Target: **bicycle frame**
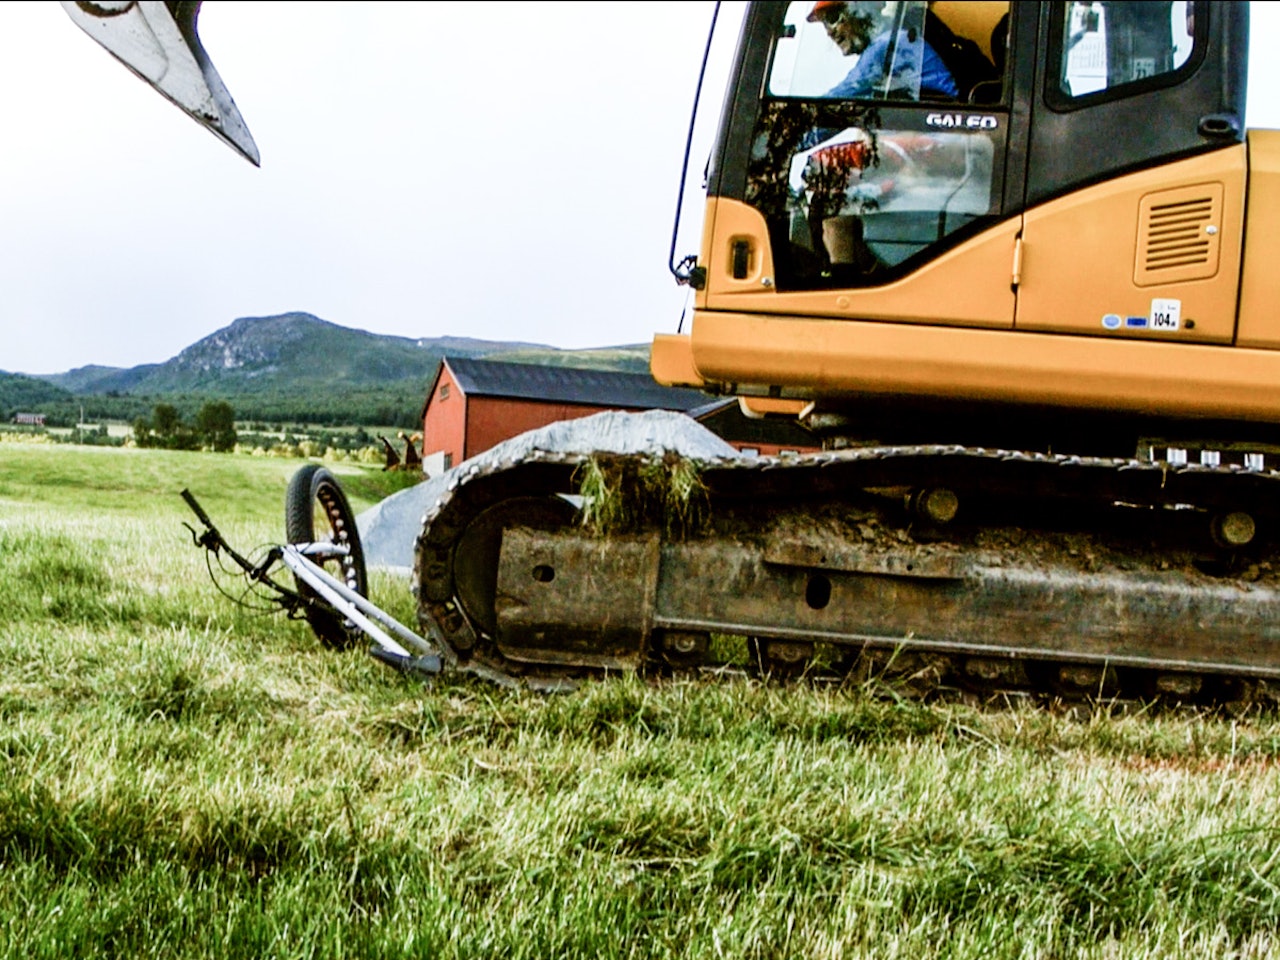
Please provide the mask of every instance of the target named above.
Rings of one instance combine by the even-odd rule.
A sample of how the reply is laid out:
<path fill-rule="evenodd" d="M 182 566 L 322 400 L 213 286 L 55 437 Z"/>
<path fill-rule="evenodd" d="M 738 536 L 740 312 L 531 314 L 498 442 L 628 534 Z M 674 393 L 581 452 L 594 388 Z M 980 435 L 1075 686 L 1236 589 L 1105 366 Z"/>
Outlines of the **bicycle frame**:
<path fill-rule="evenodd" d="M 311 558 L 328 558 L 347 554 L 347 547 L 331 543 L 306 543 L 274 545 L 260 564 L 254 564 L 231 547 L 190 492 L 185 489 L 180 494 L 205 528 L 202 534 L 185 524 L 192 534 L 194 543 L 217 555 L 224 554 L 240 567 L 247 578 L 276 592 L 275 601 L 291 613 L 315 601 L 277 582 L 271 575 L 271 570 L 279 561 L 339 614 L 353 623 L 374 643 L 369 652 L 377 659 L 401 671 L 432 675 L 441 672 L 444 664 L 438 648 L 320 567 Z M 388 634 L 388 629 L 417 653 L 412 652 Z"/>

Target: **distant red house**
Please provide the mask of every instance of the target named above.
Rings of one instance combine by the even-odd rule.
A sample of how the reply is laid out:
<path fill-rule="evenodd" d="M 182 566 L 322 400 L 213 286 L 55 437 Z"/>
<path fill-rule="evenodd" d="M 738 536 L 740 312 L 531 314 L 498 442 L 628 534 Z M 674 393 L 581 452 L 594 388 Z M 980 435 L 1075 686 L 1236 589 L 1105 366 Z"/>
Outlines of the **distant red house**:
<path fill-rule="evenodd" d="M 821 450 L 821 442 L 794 419 L 775 417 L 747 417 L 736 398 L 716 400 L 687 411 L 687 415 L 743 453 L 752 456 L 772 456 L 782 453 L 807 453 Z"/>
<path fill-rule="evenodd" d="M 655 409 L 686 411 L 707 404 L 708 396 L 696 390 L 665 387 L 656 383 L 649 375 L 452 357 L 444 359 L 428 394 L 422 410 L 423 431 L 422 454 L 425 471 L 433 476 L 511 437 L 553 422 L 583 417 L 608 410 L 641 411 Z"/>

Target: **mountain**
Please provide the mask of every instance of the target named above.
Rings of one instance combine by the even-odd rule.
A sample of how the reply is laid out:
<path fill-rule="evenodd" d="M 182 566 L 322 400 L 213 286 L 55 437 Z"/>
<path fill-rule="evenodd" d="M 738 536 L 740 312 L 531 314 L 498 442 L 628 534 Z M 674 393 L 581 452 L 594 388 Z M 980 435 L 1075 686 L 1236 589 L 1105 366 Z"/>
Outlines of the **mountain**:
<path fill-rule="evenodd" d="M 501 353 L 500 359 L 507 362 L 528 363 L 541 365 L 608 370 L 633 373 L 649 373 L 649 344 L 637 344 L 605 348 L 574 350 L 542 347 L 532 348 L 515 345 L 515 349 Z"/>
<path fill-rule="evenodd" d="M 647 346 L 622 347 L 609 350 L 567 351 L 539 344 L 482 340 L 460 337 L 416 338 L 380 335 L 331 323 L 306 313 L 296 312 L 274 316 L 242 318 L 189 346 L 168 361 L 126 369 L 91 366 L 40 378 L 77 394 L 100 395 L 107 394 L 140 395 L 203 394 L 230 397 L 260 394 L 299 396 L 319 391 L 377 389 L 407 386 L 422 390 L 434 375 L 442 355 L 474 357 L 500 355 L 505 359 L 574 365 L 573 357 L 583 353 L 582 365 L 631 370 L 647 363 Z"/>
<path fill-rule="evenodd" d="M 72 397 L 71 393 L 55 385 L 33 377 L 0 371 L 0 422 L 9 421 L 17 412 L 37 412 L 47 404 L 70 401 Z"/>
<path fill-rule="evenodd" d="M 130 368 L 120 368 L 97 365 L 84 366 L 61 374 L 40 375 L 39 379 L 75 394 L 92 394 L 127 393 L 151 372 L 157 368 L 159 364 L 148 364 Z"/>
<path fill-rule="evenodd" d="M 410 338 L 375 334 L 334 324 L 306 313 L 296 312 L 273 316 L 241 318 L 193 344 L 163 363 L 121 368 L 92 365 L 57 374 L 23 377 L 26 403 L 6 405 L 0 393 L 0 412 L 10 416 L 20 407 L 47 414 L 49 424 L 69 425 L 79 418 L 129 420 L 149 415 L 157 402 L 171 403 L 188 419 L 209 399 L 228 400 L 243 420 L 330 425 L 377 424 L 411 427 L 417 423 L 424 396 L 443 356 L 494 357 L 521 362 L 641 372 L 648 370 L 648 345 L 629 345 L 591 350 L 567 350 L 531 343 L 480 340 L 466 337 Z M 33 385 L 51 392 L 45 400 L 32 393 Z"/>

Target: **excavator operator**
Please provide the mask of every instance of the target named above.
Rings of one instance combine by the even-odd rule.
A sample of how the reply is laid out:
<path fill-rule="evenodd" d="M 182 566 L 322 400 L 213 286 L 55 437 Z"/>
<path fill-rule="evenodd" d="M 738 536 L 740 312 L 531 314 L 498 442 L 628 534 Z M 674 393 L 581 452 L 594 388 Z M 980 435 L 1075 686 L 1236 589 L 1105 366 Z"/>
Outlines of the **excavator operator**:
<path fill-rule="evenodd" d="M 913 31 L 899 30 L 896 37 L 883 16 L 884 0 L 817 0 L 807 18 L 811 22 L 823 22 L 828 36 L 846 56 L 857 56 L 857 62 L 842 81 L 825 95 L 834 98 L 874 97 L 941 98 L 956 99 L 959 95 L 959 89 L 947 65 L 927 41 Z"/>

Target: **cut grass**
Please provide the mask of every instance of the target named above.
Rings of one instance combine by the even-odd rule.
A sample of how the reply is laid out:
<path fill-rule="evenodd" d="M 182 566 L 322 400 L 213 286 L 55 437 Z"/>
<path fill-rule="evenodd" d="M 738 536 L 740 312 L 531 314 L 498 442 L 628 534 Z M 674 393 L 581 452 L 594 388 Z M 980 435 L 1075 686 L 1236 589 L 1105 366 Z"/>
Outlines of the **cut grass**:
<path fill-rule="evenodd" d="M 637 531 L 649 527 L 661 528 L 671 537 L 683 537 L 698 530 L 705 517 L 708 493 L 701 479 L 700 468 L 695 462 L 673 455 L 660 459 L 642 459 L 609 455 L 597 455 L 587 460 L 579 469 L 579 488 L 583 501 L 582 524 L 599 536 Z"/>
<path fill-rule="evenodd" d="M 538 697 L 445 678 L 428 687 L 404 679 L 365 657 L 323 652 L 303 624 L 239 609 L 211 589 L 176 491 L 190 486 L 234 545 L 255 546 L 279 537 L 289 462 L 196 454 L 0 444 L 0 563 L 7 613 L 0 627 L 0 957 L 140 956 L 707 957 L 1261 957 L 1273 954 L 1280 925 L 1280 722 L 1273 716 L 1098 709 L 1086 714 L 889 700 L 851 689 L 780 688 L 743 680 L 649 684 L 633 678 L 594 683 L 568 696 Z M 404 582 L 375 574 L 373 598 L 407 620 L 414 605 Z M 380 482 L 373 471 L 350 474 L 349 493 Z"/>

